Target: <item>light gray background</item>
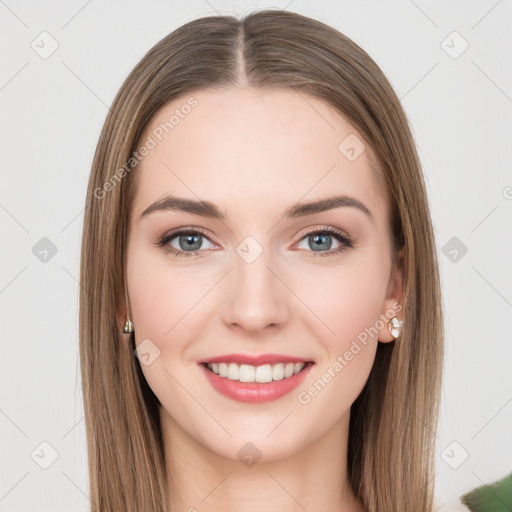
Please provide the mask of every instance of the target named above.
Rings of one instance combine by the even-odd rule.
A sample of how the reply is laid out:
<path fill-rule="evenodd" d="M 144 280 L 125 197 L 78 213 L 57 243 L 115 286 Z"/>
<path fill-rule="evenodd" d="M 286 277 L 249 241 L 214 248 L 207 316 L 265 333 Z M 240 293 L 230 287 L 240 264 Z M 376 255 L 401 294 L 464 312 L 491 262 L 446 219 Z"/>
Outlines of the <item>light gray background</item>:
<path fill-rule="evenodd" d="M 512 470 L 512 387 L 510 379 L 512 290 L 511 253 L 512 188 L 511 159 L 512 70 L 511 1 L 431 2 L 416 0 L 340 2 L 288 0 L 275 3 L 194 0 L 190 2 L 83 1 L 27 2 L 0 0 L 0 34 L 3 60 L 0 71 L 1 145 L 0 221 L 2 242 L 0 279 L 1 345 L 0 372 L 0 511 L 85 511 L 89 508 L 84 421 L 78 367 L 78 286 L 80 241 L 86 185 L 93 154 L 107 110 L 126 75 L 151 46 L 177 26 L 203 15 L 244 13 L 254 8 L 273 7 L 285 8 L 327 22 L 356 41 L 378 62 L 395 88 L 410 119 L 424 167 L 439 250 L 446 317 L 446 361 L 436 465 L 438 503 L 446 503 L 477 486 L 494 481 Z M 33 248 L 45 236 L 55 244 L 57 253 L 42 262 Z M 44 59 L 39 53 L 51 50 L 52 38 L 59 44 L 55 52 Z M 47 469 L 40 467 L 51 463 L 54 449 L 59 455 Z"/>

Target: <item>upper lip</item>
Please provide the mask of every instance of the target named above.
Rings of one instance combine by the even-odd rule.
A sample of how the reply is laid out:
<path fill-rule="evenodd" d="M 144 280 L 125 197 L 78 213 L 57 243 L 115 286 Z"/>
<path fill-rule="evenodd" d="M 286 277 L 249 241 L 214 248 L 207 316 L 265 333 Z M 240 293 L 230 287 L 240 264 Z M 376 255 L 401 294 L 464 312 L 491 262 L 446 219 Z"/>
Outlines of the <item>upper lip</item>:
<path fill-rule="evenodd" d="M 255 366 L 266 364 L 293 363 L 310 362 L 311 360 L 294 356 L 279 354 L 264 354 L 258 355 L 236 354 L 228 354 L 210 358 L 201 361 L 199 362 L 204 364 L 213 363 L 221 363 L 219 362 L 230 363 L 245 364 Z"/>

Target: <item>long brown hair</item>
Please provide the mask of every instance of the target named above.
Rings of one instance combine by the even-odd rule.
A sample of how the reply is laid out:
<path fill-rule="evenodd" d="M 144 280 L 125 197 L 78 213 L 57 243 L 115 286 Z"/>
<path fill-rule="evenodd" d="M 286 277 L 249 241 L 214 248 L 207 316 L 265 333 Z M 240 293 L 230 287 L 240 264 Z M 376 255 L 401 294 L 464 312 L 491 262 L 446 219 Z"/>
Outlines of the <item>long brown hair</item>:
<path fill-rule="evenodd" d="M 128 344 L 116 317 L 124 300 L 125 236 L 136 167 L 132 157 L 151 118 L 165 103 L 203 88 L 245 85 L 256 88 L 287 88 L 322 99 L 346 118 L 372 149 L 388 201 L 395 254 L 403 246 L 405 251 L 404 275 L 403 329 L 399 341 L 378 345 L 375 362 L 366 385 L 351 409 L 348 455 L 348 469 L 352 488 L 368 512 L 433 511 L 434 451 L 440 393 L 444 333 L 436 249 L 424 181 L 413 137 L 399 100 L 382 71 L 363 49 L 338 31 L 318 21 L 287 11 L 266 10 L 251 13 L 240 19 L 229 16 L 204 17 L 185 24 L 157 43 L 138 63 L 122 85 L 107 116 L 96 150 L 89 181 L 82 238 L 80 308 L 80 360 L 87 435 L 92 509 L 103 512 L 161 512 L 170 510 L 167 471 L 159 419 L 159 403 L 145 380 L 136 357 L 134 335 Z"/>

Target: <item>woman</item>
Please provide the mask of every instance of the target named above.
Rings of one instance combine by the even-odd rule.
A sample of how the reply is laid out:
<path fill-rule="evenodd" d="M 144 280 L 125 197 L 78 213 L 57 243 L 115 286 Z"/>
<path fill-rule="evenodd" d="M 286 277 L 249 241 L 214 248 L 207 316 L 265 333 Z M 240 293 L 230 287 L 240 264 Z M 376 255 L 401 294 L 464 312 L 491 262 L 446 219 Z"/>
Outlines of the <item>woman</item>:
<path fill-rule="evenodd" d="M 135 67 L 118 92 L 101 133 L 90 176 L 82 242 L 80 316 L 80 351 L 89 456 L 92 509 L 102 511 L 244 510 L 425 512 L 433 510 L 433 460 L 443 353 L 443 323 L 435 245 L 422 172 L 407 120 L 397 97 L 381 70 L 360 47 L 331 27 L 298 14 L 271 10 L 251 13 L 243 18 L 212 16 L 187 23 L 156 44 Z"/>

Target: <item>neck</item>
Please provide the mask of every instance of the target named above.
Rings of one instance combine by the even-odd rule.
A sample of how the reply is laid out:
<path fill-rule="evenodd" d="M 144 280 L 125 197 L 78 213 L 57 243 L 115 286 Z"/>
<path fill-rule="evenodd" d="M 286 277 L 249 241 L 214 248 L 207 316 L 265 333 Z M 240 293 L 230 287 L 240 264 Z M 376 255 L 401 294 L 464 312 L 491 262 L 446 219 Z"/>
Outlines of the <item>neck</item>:
<path fill-rule="evenodd" d="M 263 509 L 284 512 L 294 512 L 298 510 L 340 512 L 365 512 L 352 490 L 347 473 L 347 452 L 349 413 L 332 428 L 310 444 L 285 458 L 269 460 L 263 455 L 261 459 L 252 464 L 222 457 L 191 437 L 161 407 L 161 424 L 170 483 L 172 510 L 227 512 L 243 510 L 247 512 L 258 512 Z"/>

